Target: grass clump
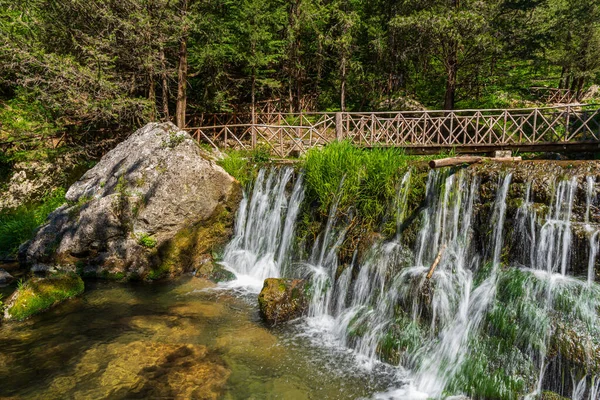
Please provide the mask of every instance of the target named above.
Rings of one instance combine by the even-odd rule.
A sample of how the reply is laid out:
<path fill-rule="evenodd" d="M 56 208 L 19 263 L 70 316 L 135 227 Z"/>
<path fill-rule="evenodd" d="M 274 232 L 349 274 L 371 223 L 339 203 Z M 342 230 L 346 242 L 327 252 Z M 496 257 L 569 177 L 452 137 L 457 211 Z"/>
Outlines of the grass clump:
<path fill-rule="evenodd" d="M 253 182 L 257 174 L 258 169 L 263 165 L 271 162 L 271 157 L 270 148 L 265 145 L 259 145 L 254 149 L 249 151 L 245 150 L 232 150 L 228 151 L 223 159 L 217 162 L 223 169 L 237 180 L 238 180 L 243 187 L 248 187 L 251 182 Z"/>
<path fill-rule="evenodd" d="M 24 205 L 12 211 L 6 213 L 0 216 L 0 257 L 8 258 L 16 256 L 19 246 L 23 243 L 32 238 L 37 228 L 44 223 L 50 213 L 65 202 L 65 190 L 61 188 L 55 191 L 39 203 L 30 205 Z"/>
<path fill-rule="evenodd" d="M 138 245 L 139 244 L 144 247 L 150 249 L 155 248 L 157 244 L 157 240 L 147 233 L 142 233 L 137 236 Z"/>
<path fill-rule="evenodd" d="M 307 193 L 308 198 L 318 202 L 320 212 L 325 215 L 331 207 L 334 200 L 339 196 L 339 210 L 346 210 L 354 206 L 358 213 L 365 222 L 371 225 L 379 221 L 394 207 L 390 207 L 396 197 L 398 185 L 403 175 L 409 169 L 409 163 L 427 160 L 423 156 L 407 156 L 402 149 L 390 148 L 361 149 L 348 142 L 334 142 L 323 148 L 313 148 L 307 153 L 304 165 L 306 175 Z"/>
<path fill-rule="evenodd" d="M 47 278 L 32 278 L 28 282 L 19 284 L 17 290 L 17 296 L 15 301 L 9 305 L 8 312 L 9 316 L 13 319 L 22 320 L 48 309 L 54 305 L 81 294 L 84 290 L 84 284 L 81 278 L 75 273 L 64 273 L 51 276 Z"/>
<path fill-rule="evenodd" d="M 223 159 L 218 161 L 218 163 L 223 169 L 237 180 L 238 180 L 243 187 L 246 187 L 251 180 L 251 172 L 254 168 L 251 164 L 251 160 L 247 157 L 245 153 L 241 151 L 229 151 Z"/>

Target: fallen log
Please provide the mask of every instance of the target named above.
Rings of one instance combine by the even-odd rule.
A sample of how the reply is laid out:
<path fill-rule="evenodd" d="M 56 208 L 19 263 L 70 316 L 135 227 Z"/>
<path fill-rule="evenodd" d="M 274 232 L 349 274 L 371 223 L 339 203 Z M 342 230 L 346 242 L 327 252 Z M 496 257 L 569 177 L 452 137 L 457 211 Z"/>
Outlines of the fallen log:
<path fill-rule="evenodd" d="M 520 161 L 523 159 L 520 157 L 496 157 L 498 158 L 475 156 L 458 156 L 460 157 L 455 157 L 433 160 L 429 161 L 429 168 L 434 169 L 451 166 L 458 166 L 468 164 L 468 165 L 478 163 L 487 160 L 491 161 L 510 162 Z"/>
<path fill-rule="evenodd" d="M 440 263 L 442 255 L 446 248 L 446 247 L 445 243 L 439 251 L 437 256 L 431 266 L 426 276 L 426 279 L 430 279 L 439 263 Z"/>

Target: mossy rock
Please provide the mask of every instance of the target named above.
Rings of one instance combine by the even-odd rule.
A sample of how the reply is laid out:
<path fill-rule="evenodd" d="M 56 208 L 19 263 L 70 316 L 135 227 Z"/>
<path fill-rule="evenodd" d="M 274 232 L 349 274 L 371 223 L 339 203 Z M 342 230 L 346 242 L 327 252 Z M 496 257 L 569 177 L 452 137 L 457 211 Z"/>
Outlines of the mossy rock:
<path fill-rule="evenodd" d="M 22 320 L 46 310 L 66 300 L 81 294 L 84 290 L 84 282 L 76 273 L 62 273 L 44 278 L 32 278 L 18 288 L 8 301 L 4 315 L 6 319 Z"/>
<path fill-rule="evenodd" d="M 288 321 L 302 316 L 308 310 L 308 298 L 307 293 L 308 289 L 308 285 L 306 281 L 297 279 L 287 279 L 269 278 L 265 280 L 263 288 L 258 298 L 260 312 L 264 320 L 270 325 Z"/>
<path fill-rule="evenodd" d="M 210 219 L 185 228 L 180 231 L 170 240 L 158 248 L 155 261 L 149 272 L 145 275 L 145 279 L 154 280 L 175 276 L 185 272 L 196 271 L 201 276 L 209 278 L 214 269 L 214 254 L 219 253 L 229 240 L 233 232 L 234 220 L 234 215 L 240 200 L 239 196 L 232 196 L 227 203 L 219 205 Z"/>
<path fill-rule="evenodd" d="M 568 400 L 568 398 L 566 398 L 554 392 L 548 391 L 544 391 L 541 396 L 540 399 L 541 400 Z"/>

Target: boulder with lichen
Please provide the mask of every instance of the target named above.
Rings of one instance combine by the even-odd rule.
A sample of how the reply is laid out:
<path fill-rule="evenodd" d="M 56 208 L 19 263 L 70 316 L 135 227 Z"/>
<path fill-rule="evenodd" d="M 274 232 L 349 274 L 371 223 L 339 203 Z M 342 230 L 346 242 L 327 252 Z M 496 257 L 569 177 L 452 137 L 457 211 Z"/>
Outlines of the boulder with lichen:
<path fill-rule="evenodd" d="M 241 188 L 238 182 L 212 161 L 190 136 L 170 123 L 151 123 L 137 131 L 104 156 L 97 165 L 85 173 L 83 177 L 69 188 L 66 197 L 68 203 L 54 211 L 32 240 L 20 250 L 22 260 L 36 272 L 45 272 L 53 270 L 76 270 L 84 275 L 135 276 L 155 279 L 197 269 L 202 260 L 211 255 L 217 247 L 225 243 L 233 228 L 233 220 L 241 195 Z"/>

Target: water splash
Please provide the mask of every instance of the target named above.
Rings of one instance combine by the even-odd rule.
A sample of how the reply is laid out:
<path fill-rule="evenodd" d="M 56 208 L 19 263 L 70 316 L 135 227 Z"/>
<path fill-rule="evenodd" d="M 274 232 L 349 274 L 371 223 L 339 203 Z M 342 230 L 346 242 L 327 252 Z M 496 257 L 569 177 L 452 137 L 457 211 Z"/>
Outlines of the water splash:
<path fill-rule="evenodd" d="M 295 223 L 304 196 L 303 181 L 302 176 L 297 178 L 290 196 L 286 190 L 294 174 L 292 167 L 267 171 L 263 168 L 259 172 L 250 199 L 245 193 L 239 208 L 237 217 L 234 237 L 225 248 L 222 264 L 236 275 L 237 280 L 228 285 L 245 287 L 254 292 L 258 292 L 262 288 L 264 279 L 271 277 L 281 277 L 290 261 L 289 251 L 293 240 Z"/>
<path fill-rule="evenodd" d="M 599 241 L 599 237 L 600 231 L 595 231 L 590 237 L 590 250 L 588 264 L 588 275 L 587 277 L 588 283 L 594 282 L 595 270 L 595 265 L 598 252 L 600 244 Z"/>

